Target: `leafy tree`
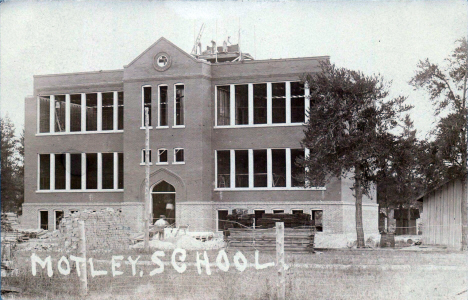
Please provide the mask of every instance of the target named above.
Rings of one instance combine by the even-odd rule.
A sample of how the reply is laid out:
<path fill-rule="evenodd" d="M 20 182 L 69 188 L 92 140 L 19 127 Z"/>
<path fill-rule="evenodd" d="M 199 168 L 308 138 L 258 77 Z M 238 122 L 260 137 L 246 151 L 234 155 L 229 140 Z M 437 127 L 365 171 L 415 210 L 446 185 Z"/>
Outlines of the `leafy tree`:
<path fill-rule="evenodd" d="M 430 190 L 453 178 L 461 178 L 464 182 L 462 186 L 463 200 L 468 198 L 466 193 L 467 155 L 466 135 L 467 121 L 466 99 L 468 70 L 467 65 L 467 41 L 465 37 L 456 42 L 456 47 L 450 56 L 440 65 L 432 63 L 427 59 L 420 61 L 415 75 L 409 83 L 417 89 L 422 89 L 426 90 L 435 109 L 435 115 L 440 118 L 436 127 L 431 133 L 435 139 L 428 143 L 425 174 L 426 180 L 426 189 Z M 462 247 L 466 250 L 468 241 L 467 218 L 467 202 L 462 200 Z"/>
<path fill-rule="evenodd" d="M 302 161 L 306 169 L 306 178 L 313 182 L 326 182 L 333 177 L 340 177 L 352 173 L 354 180 L 353 189 L 356 207 L 356 219 L 357 247 L 364 247 L 364 234 L 362 220 L 362 199 L 363 193 L 369 195 L 376 172 L 382 164 L 382 160 L 389 156 L 395 143 L 395 136 L 389 132 L 398 125 L 400 120 L 400 114 L 408 110 L 412 107 L 404 104 L 406 97 L 399 97 L 392 99 L 388 99 L 388 85 L 379 75 L 367 76 L 360 72 L 336 67 L 328 62 L 321 63 L 321 72 L 306 75 L 304 79 L 310 85 L 310 98 L 309 119 L 302 142 L 303 146 L 310 149 L 310 155 Z"/>
<path fill-rule="evenodd" d="M 21 140 L 15 136 L 15 129 L 14 125 L 8 117 L 0 119 L 1 141 L 1 197 L 2 211 L 16 211 L 19 207 L 22 201 L 23 189 L 23 176 L 21 172 L 22 168 L 22 156 L 25 152 L 20 152 L 21 148 Z"/>
<path fill-rule="evenodd" d="M 425 144 L 420 142 L 416 137 L 416 131 L 413 126 L 413 123 L 408 115 L 405 116 L 402 134 L 396 137 L 391 154 L 387 157 L 381 160 L 382 164 L 379 168 L 376 178 L 379 207 L 386 209 L 387 219 L 387 225 L 388 223 L 389 208 L 410 208 L 419 206 L 416 199 L 422 192 L 424 188 L 423 181 L 424 177 L 421 174 L 422 161 L 421 156 L 421 151 L 424 150 Z"/>

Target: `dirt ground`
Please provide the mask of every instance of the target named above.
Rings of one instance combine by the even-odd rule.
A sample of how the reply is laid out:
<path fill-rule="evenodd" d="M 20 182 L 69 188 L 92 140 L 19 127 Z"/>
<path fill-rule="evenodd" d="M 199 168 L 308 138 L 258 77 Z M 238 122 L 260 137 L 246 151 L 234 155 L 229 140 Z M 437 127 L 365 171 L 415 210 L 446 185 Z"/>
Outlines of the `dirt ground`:
<path fill-rule="evenodd" d="M 286 299 L 467 299 L 468 274 L 467 253 L 443 251 L 407 251 L 388 249 L 376 250 L 333 250 L 312 254 L 296 254 L 286 253 Z M 17 256 L 17 263 L 20 268 L 19 277 L 2 278 L 2 284 L 22 288 L 21 295 L 2 295 L 2 299 L 61 299 L 102 299 L 106 300 L 123 299 L 145 300 L 154 299 L 276 299 L 277 275 L 276 266 L 257 271 L 252 264 L 242 272 L 235 268 L 233 256 L 238 252 L 234 249 L 228 249 L 227 254 L 230 264 L 229 272 L 220 271 L 216 265 L 217 251 L 207 251 L 211 273 L 207 276 L 205 267 L 202 267 L 202 275 L 198 273 L 196 265 L 196 251 L 187 251 L 186 259 L 187 269 L 181 274 L 176 272 L 170 262 L 172 251 L 167 251 L 161 259 L 165 264 L 164 272 L 151 276 L 147 274 L 157 266 L 151 263 L 151 253 L 138 252 L 113 254 L 134 257 L 140 256 L 140 262 L 148 262 L 137 265 L 136 276 L 132 275 L 132 266 L 123 264 L 120 268 L 124 273 L 113 278 L 111 274 L 111 254 L 95 254 L 87 257 L 94 257 L 98 270 L 108 270 L 108 275 L 88 278 L 89 294 L 84 297 L 79 297 L 79 280 L 73 266 L 71 274 L 67 276 L 59 274 L 57 270 L 57 262 L 61 255 L 57 253 L 36 253 L 43 259 L 48 255 L 52 255 L 54 274 L 50 279 L 43 270 L 36 277 L 32 276 L 30 253 L 24 253 Z M 275 253 L 260 253 L 259 260 L 261 264 L 275 261 Z M 249 264 L 255 263 L 254 252 L 243 252 Z M 143 271 L 143 277 L 139 276 L 139 271 Z"/>

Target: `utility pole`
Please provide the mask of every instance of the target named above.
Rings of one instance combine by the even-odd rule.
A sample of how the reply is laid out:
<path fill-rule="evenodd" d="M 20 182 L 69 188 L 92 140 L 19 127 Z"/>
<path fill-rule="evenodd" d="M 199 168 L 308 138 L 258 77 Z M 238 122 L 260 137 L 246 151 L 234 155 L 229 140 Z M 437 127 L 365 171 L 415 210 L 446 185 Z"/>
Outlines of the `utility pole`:
<path fill-rule="evenodd" d="M 149 251 L 149 233 L 150 211 L 149 198 L 150 194 L 149 189 L 149 182 L 150 164 L 149 159 L 150 161 L 149 148 L 149 109 L 147 106 L 145 109 L 145 174 L 145 190 L 144 213 L 144 220 L 145 224 L 144 235 L 144 247 L 145 251 Z"/>

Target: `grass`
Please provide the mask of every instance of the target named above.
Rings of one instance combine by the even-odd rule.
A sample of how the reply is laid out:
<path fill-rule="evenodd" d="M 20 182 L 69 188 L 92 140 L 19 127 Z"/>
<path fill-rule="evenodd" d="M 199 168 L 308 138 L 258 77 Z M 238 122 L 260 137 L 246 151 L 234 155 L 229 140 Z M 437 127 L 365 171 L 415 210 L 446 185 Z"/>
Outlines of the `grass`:
<path fill-rule="evenodd" d="M 286 254 L 286 262 L 289 266 L 286 276 L 286 299 L 436 299 L 443 298 L 455 299 L 456 295 L 467 289 L 466 254 L 457 252 L 448 253 L 414 252 L 383 250 L 341 250 L 336 250 L 315 254 Z M 166 266 L 164 273 L 151 277 L 146 275 L 156 267 L 152 265 L 137 265 L 137 276 L 133 277 L 130 265 L 122 265 L 121 270 L 125 272 L 122 276 L 114 277 L 110 274 L 110 264 L 100 263 L 97 268 L 109 270 L 108 276 L 89 277 L 89 295 L 84 298 L 79 296 L 79 280 L 73 272 L 68 277 L 57 273 L 56 263 L 62 254 L 56 253 L 37 253 L 42 258 L 50 254 L 54 259 L 54 275 L 51 279 L 43 272 L 34 278 L 31 273 L 29 254 L 16 255 L 19 277 L 2 278 L 2 284 L 20 287 L 23 291 L 22 295 L 15 297 L 10 296 L 3 299 L 50 299 L 54 300 L 97 299 L 109 300 L 120 299 L 140 300 L 161 299 L 276 299 L 276 271 L 275 267 L 262 270 L 247 268 L 242 274 L 233 266 L 233 256 L 237 251 L 230 249 L 227 254 L 231 265 L 228 272 L 221 271 L 215 266 L 211 267 L 212 275 L 206 275 L 204 271 L 200 276 L 195 266 L 195 251 L 188 251 L 186 260 L 189 264 L 186 271 L 182 274 L 177 273 L 171 265 Z M 117 253 L 135 258 L 140 255 L 140 261 L 150 261 L 151 253 L 133 251 L 126 253 Z M 465 267 L 458 270 L 429 270 L 422 268 L 428 265 Z M 383 270 L 380 265 L 394 265 L 410 266 L 409 270 Z M 275 261 L 274 253 L 260 253 L 260 263 Z M 100 253 L 88 255 L 96 260 L 105 260 L 110 261 L 111 255 Z M 218 251 L 208 251 L 210 263 L 215 262 Z M 254 263 L 254 252 L 244 252 L 249 263 Z M 172 251 L 166 251 L 166 256 L 161 260 L 169 262 Z M 144 270 L 145 277 L 138 277 L 139 270 Z M 349 265 L 353 267 L 347 268 L 336 268 Z M 361 266 L 375 266 L 366 269 Z"/>

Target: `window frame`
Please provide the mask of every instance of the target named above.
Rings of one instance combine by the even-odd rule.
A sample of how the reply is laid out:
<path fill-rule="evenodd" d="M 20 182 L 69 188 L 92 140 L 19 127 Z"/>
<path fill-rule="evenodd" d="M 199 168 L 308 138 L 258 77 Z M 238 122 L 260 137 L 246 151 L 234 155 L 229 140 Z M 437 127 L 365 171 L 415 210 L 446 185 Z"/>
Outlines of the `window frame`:
<path fill-rule="evenodd" d="M 153 107 L 152 106 L 153 99 L 152 95 L 153 91 L 152 85 L 147 84 L 141 86 L 141 129 L 145 129 L 145 107 L 144 88 L 146 87 L 150 87 L 151 89 L 151 94 L 150 92 L 151 97 L 151 101 L 150 103 L 151 105 L 149 111 L 150 111 L 149 122 L 151 124 L 149 127 L 149 129 L 153 129 L 152 122 L 152 118 L 151 111 Z"/>
<path fill-rule="evenodd" d="M 158 90 L 157 108 L 158 112 L 158 122 L 156 128 L 161 129 L 169 128 L 169 86 L 166 84 L 161 84 L 157 86 Z M 167 125 L 161 125 L 161 87 L 167 87 L 167 93 L 166 98 L 167 96 L 166 105 L 166 121 Z"/>
<path fill-rule="evenodd" d="M 142 149 L 141 150 L 141 156 L 140 165 L 146 165 L 145 160 L 145 151 L 146 149 L 144 148 Z M 152 150 L 150 147 L 149 152 L 149 165 L 153 165 L 152 158 Z"/>
<path fill-rule="evenodd" d="M 173 105 L 173 124 L 172 128 L 185 128 L 186 124 L 185 116 L 186 100 L 186 87 L 184 83 L 175 83 L 174 86 Z M 182 109 L 183 113 L 183 123 L 182 125 L 178 125 L 176 124 L 177 120 L 176 114 L 177 110 L 176 103 L 177 94 L 176 89 L 177 91 L 177 86 L 182 86 L 184 89 L 184 93 Z"/>
<path fill-rule="evenodd" d="M 311 217 L 311 220 L 316 221 L 314 219 L 314 213 L 312 212 L 317 211 L 321 211 L 322 213 L 322 231 L 321 229 L 320 231 L 316 228 L 316 232 L 324 232 L 324 221 L 323 223 L 324 219 L 323 217 L 324 215 L 324 211 L 325 210 L 316 208 L 314 209 L 315 208 L 310 209 L 311 215 L 310 213 Z M 315 227 L 315 222 L 314 223 L 315 228 L 316 226 Z"/>
<path fill-rule="evenodd" d="M 225 208 L 220 208 L 222 209 L 217 209 L 216 212 L 216 232 L 221 232 L 224 230 L 220 230 L 219 227 L 219 212 L 222 211 L 227 212 L 228 216 L 229 214 L 229 209 Z"/>
<path fill-rule="evenodd" d="M 172 164 L 185 164 L 185 152 L 184 148 L 180 147 L 176 147 L 178 148 L 174 148 L 173 153 L 174 157 L 173 155 L 173 160 Z M 184 160 L 180 162 L 176 160 L 177 150 L 183 150 Z"/>
<path fill-rule="evenodd" d="M 169 164 L 168 149 L 166 148 L 159 148 L 158 151 L 157 160 L 156 165 L 167 165 Z M 166 151 L 167 158 L 166 162 L 161 162 L 160 160 L 161 152 L 160 154 L 161 149 L 162 151 Z"/>
<path fill-rule="evenodd" d="M 49 210 L 45 209 L 39 209 L 38 212 L 38 229 L 42 229 L 41 225 L 42 223 L 42 219 L 41 212 L 47 212 L 47 229 L 43 229 L 48 231 L 49 229 Z"/>

